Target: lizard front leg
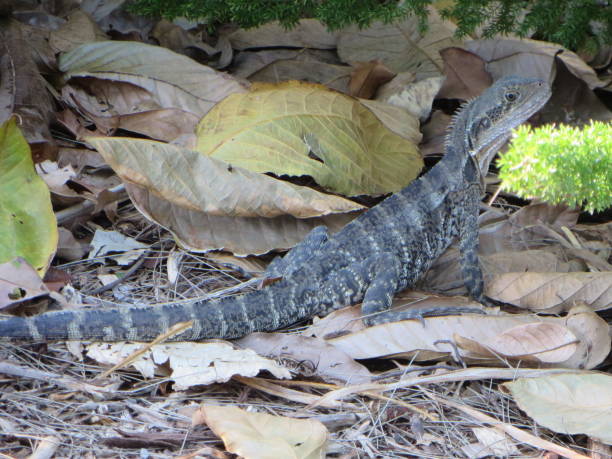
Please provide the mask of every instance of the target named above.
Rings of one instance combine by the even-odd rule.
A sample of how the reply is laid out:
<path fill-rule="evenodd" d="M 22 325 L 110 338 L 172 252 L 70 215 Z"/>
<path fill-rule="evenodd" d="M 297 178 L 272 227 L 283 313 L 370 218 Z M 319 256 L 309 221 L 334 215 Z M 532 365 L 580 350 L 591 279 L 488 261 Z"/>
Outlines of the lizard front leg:
<path fill-rule="evenodd" d="M 265 272 L 265 277 L 271 278 L 287 276 L 307 263 L 310 258 L 329 240 L 328 228 L 324 226 L 317 226 L 299 243 L 290 250 L 284 257 L 278 256 L 269 264 Z"/>
<path fill-rule="evenodd" d="M 478 257 L 478 237 L 479 233 L 478 220 L 478 207 L 477 202 L 479 199 L 474 192 L 470 193 L 470 189 L 467 194 L 469 199 L 475 200 L 475 205 L 468 206 L 469 210 L 462 215 L 462 220 L 459 231 L 459 245 L 461 257 L 461 267 L 463 275 L 464 284 L 470 297 L 481 303 L 486 303 L 483 293 L 484 289 L 484 284 L 483 277 Z"/>

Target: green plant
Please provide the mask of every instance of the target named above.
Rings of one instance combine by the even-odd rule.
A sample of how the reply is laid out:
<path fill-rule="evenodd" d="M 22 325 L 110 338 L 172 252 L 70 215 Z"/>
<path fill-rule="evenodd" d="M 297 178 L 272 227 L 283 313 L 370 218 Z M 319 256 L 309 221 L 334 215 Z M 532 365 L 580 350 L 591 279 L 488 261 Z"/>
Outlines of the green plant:
<path fill-rule="evenodd" d="M 557 127 L 549 125 L 533 130 L 527 127 L 521 127 L 516 131 L 509 150 L 497 161 L 504 187 L 513 191 L 525 198 L 537 197 L 552 203 L 564 203 L 570 206 L 581 205 L 589 212 L 600 211 L 612 206 L 612 124 L 595 122 L 581 129 L 564 125 Z"/>
<path fill-rule="evenodd" d="M 243 27 L 254 27 L 272 21 L 278 21 L 286 27 L 294 26 L 299 19 L 306 17 L 317 18 L 333 30 L 352 24 L 365 27 L 375 21 L 391 22 L 411 14 L 419 16 L 421 27 L 426 28 L 427 8 L 430 4 L 448 4 L 449 2 L 428 0 L 133 0 L 129 9 L 139 14 L 164 17 L 170 19 L 181 16 L 206 21 L 210 24 L 232 22 Z M 439 6 L 443 16 L 452 20 L 457 24 L 457 35 L 462 36 L 473 32 L 481 26 L 485 37 L 490 37 L 498 33 L 515 33 L 524 37 L 534 30 L 537 36 L 545 40 L 558 42 L 571 49 L 586 47 L 595 49 L 600 43 L 612 43 L 612 5 L 598 0 L 456 0 L 448 6 Z"/>

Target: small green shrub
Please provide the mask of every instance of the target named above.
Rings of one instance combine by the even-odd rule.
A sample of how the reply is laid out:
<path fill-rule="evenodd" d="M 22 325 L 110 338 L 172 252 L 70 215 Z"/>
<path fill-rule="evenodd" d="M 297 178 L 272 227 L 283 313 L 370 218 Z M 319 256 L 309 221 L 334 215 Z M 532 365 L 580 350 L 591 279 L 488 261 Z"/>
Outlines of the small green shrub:
<path fill-rule="evenodd" d="M 589 212 L 600 211 L 612 206 L 612 124 L 595 122 L 581 129 L 564 125 L 556 127 L 549 125 L 533 130 L 527 127 L 520 127 L 516 132 L 509 149 L 497 162 L 504 188 L 511 190 L 524 198 L 538 197 L 552 203 L 563 203 L 570 206 L 581 205 Z"/>

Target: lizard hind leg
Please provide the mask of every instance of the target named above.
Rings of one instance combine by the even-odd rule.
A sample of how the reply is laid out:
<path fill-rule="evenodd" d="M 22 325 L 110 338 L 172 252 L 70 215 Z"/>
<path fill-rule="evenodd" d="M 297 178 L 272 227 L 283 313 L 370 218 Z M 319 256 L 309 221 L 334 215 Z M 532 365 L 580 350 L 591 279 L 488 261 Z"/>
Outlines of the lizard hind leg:
<path fill-rule="evenodd" d="M 272 278 L 287 276 L 303 266 L 329 239 L 328 230 L 326 226 L 317 226 L 299 243 L 294 247 L 283 257 L 277 256 L 268 266 L 265 272 L 265 277 Z"/>

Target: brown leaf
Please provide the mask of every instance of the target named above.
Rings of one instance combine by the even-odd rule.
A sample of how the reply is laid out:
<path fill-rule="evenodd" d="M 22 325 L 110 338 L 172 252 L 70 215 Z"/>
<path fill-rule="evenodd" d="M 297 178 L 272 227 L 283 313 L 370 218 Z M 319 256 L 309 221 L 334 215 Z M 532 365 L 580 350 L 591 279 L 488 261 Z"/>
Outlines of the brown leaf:
<path fill-rule="evenodd" d="M 450 47 L 440 51 L 444 64 L 444 73 L 446 77 L 437 97 L 442 98 L 468 100 L 477 97 L 494 82 L 485 68 L 485 63 L 480 57 L 473 53 L 464 49 L 456 47 Z"/>
<path fill-rule="evenodd" d="M 403 21 L 386 24 L 375 22 L 368 28 L 361 28 L 356 25 L 352 25 L 340 31 L 338 42 L 338 54 L 344 62 L 365 62 L 375 59 L 379 59 L 393 71 L 398 73 L 408 71 L 415 73 L 417 81 L 434 76 L 441 76 L 443 64 L 439 51 L 444 48 L 459 44 L 453 33 L 455 27 L 450 23 L 441 19 L 438 13 L 433 9 L 429 9 L 428 28 L 424 34 L 420 28 L 418 19 L 414 14 Z"/>
<path fill-rule="evenodd" d="M 19 115 L 20 129 L 29 144 L 54 144 L 48 127 L 53 117 L 54 110 L 53 101 L 47 89 L 47 83 L 41 75 L 33 58 L 34 51 L 24 36 L 22 24 L 15 20 L 4 20 L 0 29 L 0 53 L 0 75 L 4 76 L 0 80 L 0 108 L 0 124 L 4 123 L 13 113 Z"/>
<path fill-rule="evenodd" d="M 471 344 L 460 350 L 461 358 L 468 362 L 497 361 L 496 353 L 490 353 L 477 344 L 490 343 L 494 346 L 501 346 L 502 353 L 524 352 L 540 364 L 550 360 L 555 362 L 555 366 L 567 368 L 592 368 L 604 360 L 611 348 L 606 322 L 589 309 L 576 312 L 567 318 L 541 317 L 525 314 L 486 315 L 472 314 L 425 318 L 423 324 L 416 320 L 412 320 L 383 324 L 331 339 L 327 341 L 357 359 L 402 355 L 419 361 L 437 358 L 446 358 L 457 348 L 451 344 L 456 337 L 460 337 L 460 344 Z M 524 334 L 533 335 L 525 346 L 515 342 Z M 552 328 L 538 328 L 543 324 L 554 324 Z M 565 356 L 566 351 L 573 348 L 575 352 Z M 595 353 L 593 346 L 600 346 Z M 554 335 L 546 336 L 552 330 Z M 564 354 L 566 359 L 559 361 Z M 534 328 L 524 327 L 531 324 Z M 575 338 L 570 340 L 572 334 Z"/>
<path fill-rule="evenodd" d="M 520 273 L 508 273 L 493 277 L 487 286 L 486 294 L 494 299 L 532 310 L 554 314 L 566 311 L 577 302 L 583 302 L 589 305 L 595 311 L 608 309 L 612 304 L 612 272 L 594 273 L 581 272 L 561 273 L 549 273 L 524 272 Z"/>
<path fill-rule="evenodd" d="M 238 345 L 255 350 L 258 354 L 273 358 L 291 359 L 300 362 L 300 367 L 305 367 L 308 376 L 315 375 L 326 381 L 359 384 L 371 381 L 372 376 L 366 367 L 356 362 L 343 352 L 330 345 L 321 339 L 280 333 L 254 333 L 237 341 Z"/>
<path fill-rule="evenodd" d="M 514 361 L 523 361 L 537 363 L 558 364 L 567 360 L 577 351 L 578 341 L 574 334 L 564 325 L 557 323 L 533 323 L 516 326 L 505 331 L 485 342 L 473 340 L 457 335 L 453 337 L 459 347 L 469 351 L 476 356 L 494 358 L 492 357 L 504 358 Z"/>
<path fill-rule="evenodd" d="M 349 95 L 366 99 L 371 99 L 376 93 L 379 87 L 393 79 L 397 75 L 388 68 L 380 60 L 376 59 L 368 62 L 358 62 L 353 64 L 354 69 L 351 74 L 351 79 L 349 85 Z"/>
<path fill-rule="evenodd" d="M 49 292 L 36 270 L 32 267 L 22 258 L 13 259 L 15 260 L 0 264 L 0 310 L 17 303 L 40 296 L 48 294 Z"/>

